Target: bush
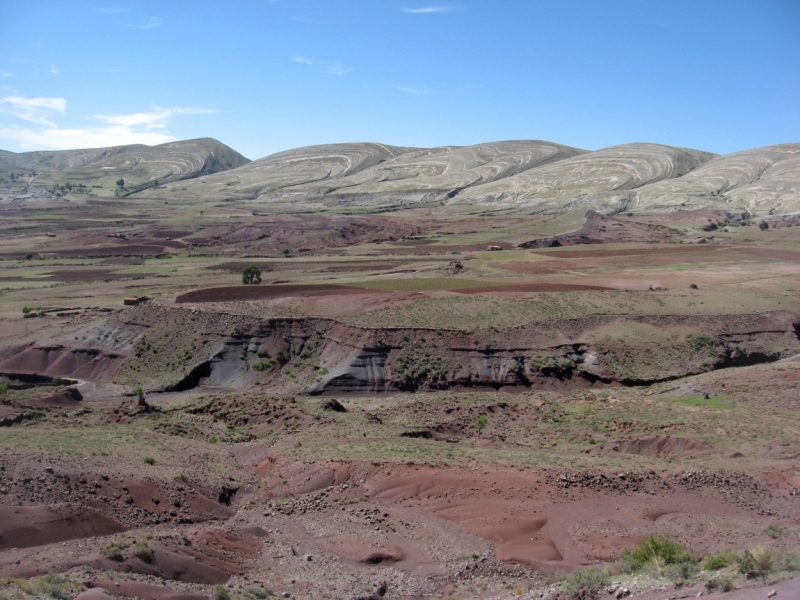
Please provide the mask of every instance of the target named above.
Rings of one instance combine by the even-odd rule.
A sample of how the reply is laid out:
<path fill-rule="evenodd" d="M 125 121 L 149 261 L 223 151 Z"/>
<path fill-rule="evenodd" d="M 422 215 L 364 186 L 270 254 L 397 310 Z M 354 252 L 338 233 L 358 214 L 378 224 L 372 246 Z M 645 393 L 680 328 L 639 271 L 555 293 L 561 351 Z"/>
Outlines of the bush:
<path fill-rule="evenodd" d="M 677 585 L 682 585 L 688 580 L 693 578 L 698 573 L 698 568 L 696 564 L 690 560 L 684 560 L 682 561 L 667 565 L 664 569 L 664 576 L 673 583 Z"/>
<path fill-rule="evenodd" d="M 716 590 L 719 590 L 726 593 L 732 591 L 735 587 L 734 582 L 736 577 L 732 574 L 724 574 L 710 579 L 704 584 L 708 592 L 712 592 Z"/>
<path fill-rule="evenodd" d="M 739 572 L 743 574 L 749 579 L 759 577 L 763 579 L 772 571 L 776 552 L 774 548 L 761 546 L 750 550 L 746 550 L 741 558 L 738 559 L 738 564 Z"/>
<path fill-rule="evenodd" d="M 232 600 L 227 590 L 222 586 L 219 585 L 214 588 L 213 595 L 213 600 Z"/>
<path fill-rule="evenodd" d="M 248 586 L 241 592 L 234 595 L 232 600 L 266 600 L 270 598 L 274 595 L 272 591 L 266 588 L 258 586 Z"/>
<path fill-rule="evenodd" d="M 46 597 L 53 598 L 57 600 L 68 600 L 73 597 L 72 586 L 65 575 L 50 573 L 43 576 L 34 578 L 28 581 L 24 582 L 22 586 L 23 590 L 37 597 Z"/>
<path fill-rule="evenodd" d="M 763 231 L 769 229 L 769 226 L 767 222 L 765 221 L 761 221 L 759 224 L 759 229 Z"/>
<path fill-rule="evenodd" d="M 259 349 L 257 352 L 257 356 L 260 358 L 265 358 L 269 356 L 268 351 L 265 349 Z"/>
<path fill-rule="evenodd" d="M 261 372 L 267 370 L 271 364 L 272 364 L 270 360 L 269 362 L 258 361 L 252 364 L 252 366 L 253 370 Z"/>
<path fill-rule="evenodd" d="M 732 564 L 736 558 L 730 551 L 720 551 L 704 558 L 701 564 L 702 568 L 706 570 L 718 570 Z"/>
<path fill-rule="evenodd" d="M 575 600 L 585 600 L 598 598 L 602 589 L 610 583 L 610 579 L 607 570 L 597 567 L 588 567 L 588 568 L 573 572 L 566 579 L 564 585 L 564 592 L 567 598 Z"/>
<path fill-rule="evenodd" d="M 696 351 L 702 350 L 706 348 L 710 348 L 714 346 L 716 342 L 712 337 L 706 335 L 698 334 L 688 334 L 686 338 L 689 345 Z"/>
<path fill-rule="evenodd" d="M 150 548 L 146 539 L 142 539 L 137 542 L 135 546 L 134 552 L 135 556 L 144 562 L 150 564 L 154 561 L 155 557 L 153 550 Z"/>
<path fill-rule="evenodd" d="M 691 553 L 678 542 L 665 535 L 651 534 L 642 540 L 635 549 L 626 551 L 623 555 L 623 561 L 629 563 L 634 570 L 640 568 L 656 560 L 662 562 L 665 566 L 678 563 L 691 561 Z"/>
<path fill-rule="evenodd" d="M 475 424 L 476 425 L 474 425 L 476 429 L 481 430 L 487 426 L 488 420 L 486 416 L 487 415 L 479 415 L 476 419 Z"/>
<path fill-rule="evenodd" d="M 121 562 L 123 559 L 122 551 L 128 547 L 128 544 L 122 541 L 110 540 L 105 547 L 101 550 L 101 554 L 107 558 L 114 561 Z"/>
<path fill-rule="evenodd" d="M 152 457 L 144 457 L 143 460 L 144 463 L 150 465 L 154 465 L 155 463 L 155 459 Z"/>
<path fill-rule="evenodd" d="M 774 539 L 786 535 L 787 531 L 783 528 L 779 526 L 773 525 L 769 525 L 762 533 Z"/>

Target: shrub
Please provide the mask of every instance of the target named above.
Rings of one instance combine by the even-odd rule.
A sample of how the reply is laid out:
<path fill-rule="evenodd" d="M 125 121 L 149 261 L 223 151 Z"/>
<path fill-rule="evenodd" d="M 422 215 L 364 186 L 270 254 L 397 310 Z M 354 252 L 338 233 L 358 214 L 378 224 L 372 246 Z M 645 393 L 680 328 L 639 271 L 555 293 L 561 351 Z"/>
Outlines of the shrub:
<path fill-rule="evenodd" d="M 712 337 L 706 335 L 698 334 L 688 334 L 686 338 L 688 343 L 695 351 L 699 351 L 704 349 L 709 348 L 714 346 L 716 342 Z"/>
<path fill-rule="evenodd" d="M 114 561 L 121 562 L 123 559 L 122 551 L 128 547 L 128 544 L 122 541 L 110 540 L 105 547 L 101 550 L 101 554 L 107 558 Z"/>
<path fill-rule="evenodd" d="M 606 570 L 598 567 L 589 567 L 570 574 L 565 581 L 564 586 L 564 592 L 567 598 L 577 600 L 585 600 L 598 598 L 602 589 L 610 583 L 609 575 Z"/>
<path fill-rule="evenodd" d="M 763 231 L 769 229 L 769 226 L 767 222 L 765 221 L 761 221 L 759 224 L 759 229 Z"/>
<path fill-rule="evenodd" d="M 150 465 L 154 465 L 156 461 L 155 460 L 153 457 L 144 457 L 143 460 L 144 463 Z"/>
<path fill-rule="evenodd" d="M 623 555 L 623 561 L 629 563 L 634 569 L 643 567 L 657 559 L 667 565 L 690 561 L 691 559 L 691 553 L 687 550 L 678 542 L 665 535 L 651 534 L 642 540 L 635 549 L 626 551 Z"/>
<path fill-rule="evenodd" d="M 148 564 L 152 563 L 154 561 L 155 557 L 153 550 L 150 548 L 146 539 L 142 539 L 137 542 L 135 546 L 134 552 L 135 556 L 144 562 Z"/>
<path fill-rule="evenodd" d="M 320 370 L 319 374 L 323 376 L 328 374 L 329 372 L 329 371 L 326 367 L 322 367 L 324 368 Z"/>
<path fill-rule="evenodd" d="M 138 387 L 133 390 L 134 396 L 135 394 L 137 398 L 141 403 L 144 399 L 144 395 L 143 391 L 141 387 Z"/>
<path fill-rule="evenodd" d="M 253 370 L 261 372 L 267 370 L 269 367 L 271 363 L 269 362 L 258 361 L 252 364 L 252 366 Z"/>
<path fill-rule="evenodd" d="M 281 350 L 280 350 L 276 352 L 275 356 L 275 360 L 281 364 L 285 364 L 288 360 L 288 359 Z"/>
<path fill-rule="evenodd" d="M 488 420 L 486 416 L 487 415 L 479 415 L 476 419 L 475 423 L 474 425 L 476 429 L 481 430 L 486 427 Z"/>
<path fill-rule="evenodd" d="M 219 585 L 214 588 L 213 595 L 213 600 L 232 600 L 227 590 L 222 586 Z"/>
<path fill-rule="evenodd" d="M 761 533 L 775 539 L 784 535 L 787 533 L 785 529 L 779 526 L 774 525 L 770 525 Z"/>
<path fill-rule="evenodd" d="M 269 356 L 269 355 L 266 349 L 259 349 L 257 353 L 257 356 L 260 358 L 265 358 Z"/>
<path fill-rule="evenodd" d="M 26 582 L 22 586 L 24 591 L 38 597 L 46 597 L 53 598 L 57 600 L 68 600 L 73 597 L 72 586 L 65 575 L 50 573 L 43 576 L 34 578 Z"/>
<path fill-rule="evenodd" d="M 726 593 L 732 591 L 735 587 L 734 583 L 735 579 L 734 575 L 729 573 L 712 578 L 705 582 L 705 586 L 708 592 L 712 592 L 716 590 L 719 590 Z"/>
<path fill-rule="evenodd" d="M 694 577 L 698 573 L 698 568 L 696 564 L 690 560 L 684 560 L 682 561 L 667 565 L 664 569 L 664 576 L 673 583 L 677 585 L 682 585 L 688 580 Z"/>
<path fill-rule="evenodd" d="M 707 556 L 701 563 L 702 568 L 708 570 L 718 570 L 732 564 L 736 558 L 730 551 L 720 551 Z"/>
<path fill-rule="evenodd" d="M 763 579 L 772 571 L 775 555 L 775 548 L 761 546 L 750 550 L 746 550 L 741 558 L 738 559 L 738 564 L 739 572 L 743 574 L 749 579 L 759 577 Z"/>
<path fill-rule="evenodd" d="M 266 588 L 259 586 L 248 586 L 241 592 L 234 595 L 232 600 L 266 600 L 270 598 L 274 595 L 272 591 Z"/>

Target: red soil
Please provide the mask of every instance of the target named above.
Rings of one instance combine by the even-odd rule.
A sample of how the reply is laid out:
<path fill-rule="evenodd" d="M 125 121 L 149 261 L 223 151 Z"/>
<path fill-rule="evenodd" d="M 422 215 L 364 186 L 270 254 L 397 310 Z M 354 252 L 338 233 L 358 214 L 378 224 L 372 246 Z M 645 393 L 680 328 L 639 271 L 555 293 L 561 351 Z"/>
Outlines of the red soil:
<path fill-rule="evenodd" d="M 214 302 L 245 301 L 270 299 L 274 298 L 296 296 L 319 296 L 359 294 L 371 293 L 369 289 L 330 284 L 307 285 L 297 284 L 295 285 L 274 285 L 230 286 L 195 290 L 178 295 L 174 301 L 177 303 Z M 375 293 L 380 293 L 376 289 Z"/>
<path fill-rule="evenodd" d="M 0 505 L 0 550 L 15 548 L 24 548 L 73 539 L 112 534 L 124 531 L 124 527 L 119 523 L 93 510 L 53 509 L 43 506 L 10 506 Z"/>
<path fill-rule="evenodd" d="M 591 454 L 618 452 L 646 456 L 659 457 L 675 455 L 696 455 L 715 451 L 713 446 L 701 440 L 674 436 L 654 436 L 650 437 L 629 440 L 616 444 L 605 444 L 599 445 L 592 449 Z"/>
<path fill-rule="evenodd" d="M 140 582 L 123 580 L 119 581 L 115 581 L 104 579 L 100 579 L 93 582 L 96 587 L 105 590 L 114 596 L 134 597 L 143 600 L 208 600 L 208 595 L 202 594 L 181 593 L 162 587 Z M 85 594 L 96 590 L 91 590 L 80 595 L 79 599 Z M 95 600 L 95 597 L 92 598 L 86 600 Z"/>
<path fill-rule="evenodd" d="M 144 255 L 158 255 L 164 253 L 164 247 L 165 243 L 159 242 L 159 245 L 131 245 L 107 247 L 95 248 L 80 248 L 53 251 L 59 257 L 94 257 Z"/>

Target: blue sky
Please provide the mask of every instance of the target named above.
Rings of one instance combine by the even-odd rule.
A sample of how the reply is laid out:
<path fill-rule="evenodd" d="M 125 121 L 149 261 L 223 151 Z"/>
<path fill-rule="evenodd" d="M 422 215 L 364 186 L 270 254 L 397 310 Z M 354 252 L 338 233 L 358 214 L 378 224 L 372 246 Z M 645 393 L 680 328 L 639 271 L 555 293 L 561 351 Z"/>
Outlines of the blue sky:
<path fill-rule="evenodd" d="M 285 0 L 190 2 L 0 0 L 0 148 L 8 150 L 61 149 L 214 137 L 254 159 L 289 148 L 320 143 L 371 141 L 407 146 L 465 145 L 504 139 L 544 139 L 591 150 L 628 142 L 649 141 L 724 153 L 777 143 L 800 142 L 800 3 L 796 0 L 579 0 L 427 2 L 423 0 Z"/>

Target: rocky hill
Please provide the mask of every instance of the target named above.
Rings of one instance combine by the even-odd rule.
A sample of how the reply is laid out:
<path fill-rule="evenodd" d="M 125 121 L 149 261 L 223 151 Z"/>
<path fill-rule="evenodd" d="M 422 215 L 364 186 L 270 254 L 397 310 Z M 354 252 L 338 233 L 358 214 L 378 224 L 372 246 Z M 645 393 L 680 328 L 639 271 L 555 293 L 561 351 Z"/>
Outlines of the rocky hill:
<path fill-rule="evenodd" d="M 102 196 L 136 195 L 182 201 L 225 200 L 313 207 L 390 207 L 441 204 L 483 205 L 516 209 L 532 214 L 591 209 L 604 213 L 719 209 L 749 212 L 753 217 L 800 212 L 800 144 L 776 145 L 719 156 L 698 150 L 648 143 L 623 144 L 591 152 L 550 142 L 525 140 L 493 142 L 464 147 L 406 148 L 374 143 L 350 143 L 300 147 L 251 162 L 214 139 L 199 139 L 151 147 L 138 145 L 75 151 L 13 153 L 0 151 L 0 197 L 19 202 L 36 197 L 55 186 L 84 186 L 77 191 Z M 116 186 L 117 179 L 125 179 L 124 189 Z"/>
<path fill-rule="evenodd" d="M 246 165 L 249 160 L 231 148 L 211 138 L 172 142 L 156 146 L 132 145 L 103 148 L 60 151 L 42 151 L 19 153 L 0 151 L 0 184 L 11 199 L 41 196 L 42 191 L 68 185 L 78 188 L 82 185 L 85 192 L 100 196 L 127 195 L 151 188 L 156 183 L 169 183 L 225 171 Z M 125 182 L 124 188 L 118 188 L 116 182 L 121 179 Z"/>

